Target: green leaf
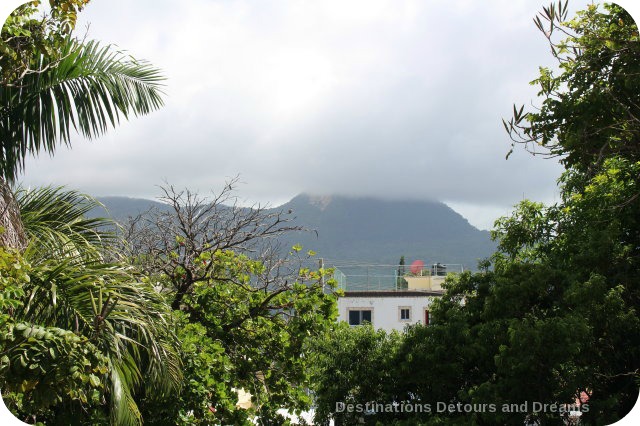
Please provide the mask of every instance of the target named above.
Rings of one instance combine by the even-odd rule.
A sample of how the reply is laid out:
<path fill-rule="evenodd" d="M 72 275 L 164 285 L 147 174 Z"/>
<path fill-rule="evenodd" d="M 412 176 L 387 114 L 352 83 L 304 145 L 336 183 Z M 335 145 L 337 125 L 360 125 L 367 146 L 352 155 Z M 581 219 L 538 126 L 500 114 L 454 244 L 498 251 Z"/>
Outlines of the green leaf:
<path fill-rule="evenodd" d="M 92 374 L 89 374 L 89 380 L 90 384 L 94 387 L 98 387 L 100 384 L 101 383 L 99 378 L 96 376 Z"/>

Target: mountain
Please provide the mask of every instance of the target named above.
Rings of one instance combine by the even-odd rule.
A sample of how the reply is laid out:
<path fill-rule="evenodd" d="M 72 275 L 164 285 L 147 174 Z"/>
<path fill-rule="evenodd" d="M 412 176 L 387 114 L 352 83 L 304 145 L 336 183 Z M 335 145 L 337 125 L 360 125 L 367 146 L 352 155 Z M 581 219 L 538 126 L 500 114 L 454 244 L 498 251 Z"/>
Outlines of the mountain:
<path fill-rule="evenodd" d="M 156 201 L 145 199 L 116 196 L 109 196 L 107 197 L 96 197 L 96 200 L 103 204 L 105 208 L 95 208 L 89 212 L 89 216 L 94 217 L 109 217 L 118 222 L 122 223 L 126 222 L 129 218 L 133 218 L 142 213 L 152 208 L 157 208 L 168 211 L 171 209 L 166 204 Z"/>
<path fill-rule="evenodd" d="M 302 194 L 274 210 L 293 211 L 294 223 L 316 232 L 294 232 L 281 241 L 285 246 L 302 245 L 305 250 L 313 250 L 329 264 L 342 264 L 350 262 L 396 265 L 402 255 L 408 263 L 417 259 L 428 263 L 463 264 L 465 269 L 476 269 L 478 260 L 489 256 L 495 250 L 495 244 L 490 240 L 488 232 L 476 229 L 462 216 L 443 203 L 434 201 L 388 201 L 372 198 L 358 198 L 339 196 L 317 196 Z M 169 208 L 165 205 L 156 201 L 122 197 L 103 197 L 98 199 L 108 209 L 108 215 L 118 221 L 124 221 L 152 207 Z M 92 216 L 104 215 L 105 211 L 93 211 Z"/>
<path fill-rule="evenodd" d="M 291 209 L 297 218 L 296 222 L 318 232 L 317 236 L 313 233 L 301 233 L 290 239 L 317 252 L 319 257 L 324 257 L 333 262 L 351 261 L 390 264 L 398 264 L 400 256 L 404 256 L 408 263 L 419 258 L 427 264 L 437 263 L 463 264 L 466 269 L 476 269 L 478 260 L 489 256 L 495 249 L 495 244 L 490 240 L 489 232 L 476 229 L 462 216 L 443 203 L 432 201 L 388 201 L 371 198 L 356 198 L 337 196 L 321 197 L 303 194 L 296 197 L 281 207 L 285 211 Z"/>

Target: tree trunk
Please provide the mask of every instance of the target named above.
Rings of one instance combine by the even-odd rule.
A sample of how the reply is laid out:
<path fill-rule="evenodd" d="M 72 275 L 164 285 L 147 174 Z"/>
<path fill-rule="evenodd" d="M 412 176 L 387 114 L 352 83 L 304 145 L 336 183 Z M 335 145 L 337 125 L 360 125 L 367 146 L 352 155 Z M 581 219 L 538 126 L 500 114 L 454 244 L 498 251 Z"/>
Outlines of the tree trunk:
<path fill-rule="evenodd" d="M 0 176 L 0 247 L 6 247 L 21 250 L 26 248 L 27 240 L 20 214 L 19 208 L 12 191 L 4 179 Z"/>

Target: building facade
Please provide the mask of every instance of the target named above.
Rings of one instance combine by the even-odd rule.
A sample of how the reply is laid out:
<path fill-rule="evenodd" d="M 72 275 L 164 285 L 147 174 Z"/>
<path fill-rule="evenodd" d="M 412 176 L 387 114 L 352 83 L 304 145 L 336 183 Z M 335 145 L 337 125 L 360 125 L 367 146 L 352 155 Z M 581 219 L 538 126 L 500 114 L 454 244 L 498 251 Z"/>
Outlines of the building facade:
<path fill-rule="evenodd" d="M 431 305 L 436 298 L 442 296 L 444 291 L 442 286 L 448 274 L 462 272 L 462 265 L 446 265 L 438 263 L 426 268 L 421 267 L 403 275 L 394 272 L 394 276 L 376 275 L 371 265 L 367 266 L 366 273 L 354 274 L 350 276 L 339 271 L 338 276 L 339 288 L 344 291 L 344 295 L 338 298 L 338 320 L 347 322 L 350 326 L 357 326 L 367 322 L 372 324 L 374 328 L 387 331 L 396 330 L 401 331 L 408 325 L 417 324 L 430 325 Z"/>
<path fill-rule="evenodd" d="M 420 290 L 400 290 L 398 291 L 363 291 L 345 292 L 343 296 L 338 299 L 339 320 L 347 322 L 352 326 L 357 326 L 369 321 L 376 329 L 382 328 L 386 331 L 396 330 L 401 331 L 408 325 L 420 323 L 428 325 L 430 316 L 430 306 L 435 298 L 443 293 Z"/>

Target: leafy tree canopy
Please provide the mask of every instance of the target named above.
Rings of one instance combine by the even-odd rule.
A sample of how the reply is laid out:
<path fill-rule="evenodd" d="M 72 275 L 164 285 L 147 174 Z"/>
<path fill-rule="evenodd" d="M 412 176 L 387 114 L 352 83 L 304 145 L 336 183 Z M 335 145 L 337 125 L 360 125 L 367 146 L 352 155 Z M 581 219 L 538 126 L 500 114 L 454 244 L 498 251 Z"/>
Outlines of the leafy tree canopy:
<path fill-rule="evenodd" d="M 633 161 L 640 160 L 640 82 L 638 78 L 640 71 L 640 40 L 636 23 L 626 10 L 616 4 L 606 4 L 603 12 L 597 4 L 589 5 L 586 10 L 579 11 L 574 19 L 567 20 L 567 2 L 558 2 L 547 7 L 534 21 L 549 42 L 552 55 L 557 60 L 559 74 L 546 67 L 541 67 L 539 77 L 530 83 L 538 87 L 542 102 L 539 110 L 528 112 L 514 106 L 514 115 L 510 121 L 504 123 L 514 142 L 522 144 L 532 152 L 561 157 L 561 161 L 569 168 L 585 171 L 600 165 L 607 158 L 618 155 Z"/>
<path fill-rule="evenodd" d="M 314 253 L 303 253 L 299 245 L 284 253 L 273 238 L 300 227 L 292 226 L 288 214 L 256 206 L 249 208 L 234 205 L 234 180 L 219 193 L 207 198 L 187 190 L 179 192 L 170 186 L 163 188 L 167 210 L 150 210 L 125 225 L 127 244 L 124 251 L 140 271 L 151 277 L 171 305 L 178 323 L 178 335 L 182 343 L 185 380 L 189 384 L 179 398 L 149 400 L 146 410 L 150 419 L 171 418 L 182 424 L 246 424 L 254 415 L 267 424 L 280 424 L 286 420 L 276 411 L 283 409 L 293 413 L 310 407 L 311 401 L 307 391 L 310 386 L 310 338 L 326 332 L 336 318 L 336 303 L 329 271 L 308 266 Z M 251 407 L 237 407 L 239 389 L 251 395 Z"/>
<path fill-rule="evenodd" d="M 410 328 L 392 352 L 396 354 L 388 371 L 395 386 L 382 396 L 388 401 L 417 401 L 422 403 L 473 404 L 470 412 L 457 410 L 419 414 L 403 414 L 396 422 L 432 424 L 519 424 L 535 421 L 545 424 L 564 424 L 577 421 L 569 418 L 568 404 L 573 404 L 584 424 L 610 424 L 624 417 L 637 401 L 640 376 L 640 292 L 637 281 L 640 264 L 640 89 L 640 49 L 637 26 L 626 11 L 616 5 L 590 6 L 568 21 L 566 2 L 549 5 L 534 21 L 550 42 L 552 55 L 559 61 L 558 72 L 544 67 L 532 83 L 540 88 L 541 107 L 530 111 L 514 107 L 514 116 L 504 123 L 515 144 L 520 143 L 534 153 L 559 158 L 566 170 L 559 179 L 562 201 L 549 206 L 526 200 L 519 204 L 511 215 L 496 221 L 492 234 L 499 248 L 478 273 L 467 272 L 446 281 L 446 294 L 432 307 L 433 324 Z M 533 401 L 565 409 L 560 412 L 534 411 Z M 522 406 L 527 401 L 528 406 L 518 410 L 505 410 L 502 404 Z M 345 385 L 353 393 L 365 379 Z M 494 411 L 480 409 L 485 404 L 495 404 Z M 331 388 L 321 388 L 320 400 Z M 373 425 L 378 418 L 364 416 Z"/>

